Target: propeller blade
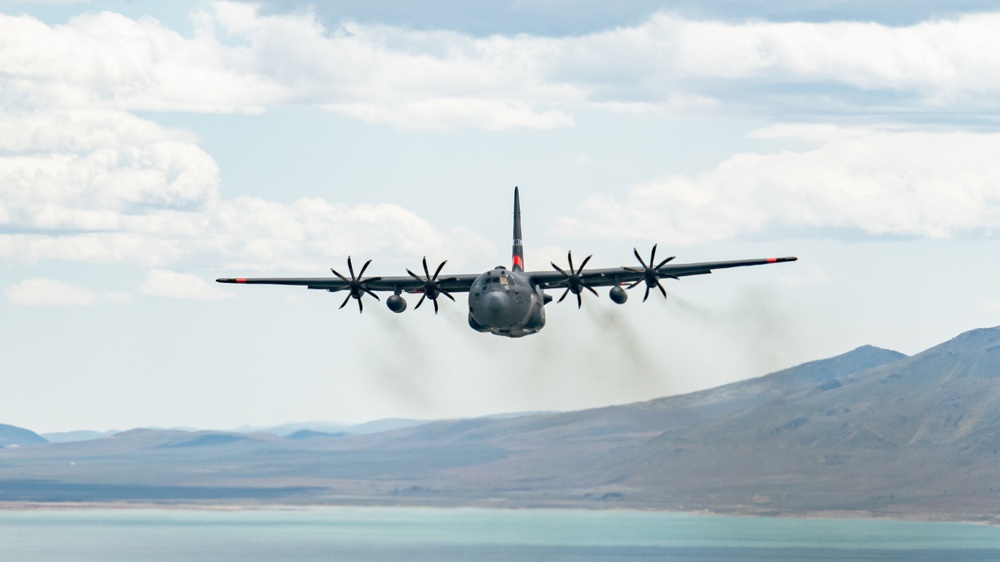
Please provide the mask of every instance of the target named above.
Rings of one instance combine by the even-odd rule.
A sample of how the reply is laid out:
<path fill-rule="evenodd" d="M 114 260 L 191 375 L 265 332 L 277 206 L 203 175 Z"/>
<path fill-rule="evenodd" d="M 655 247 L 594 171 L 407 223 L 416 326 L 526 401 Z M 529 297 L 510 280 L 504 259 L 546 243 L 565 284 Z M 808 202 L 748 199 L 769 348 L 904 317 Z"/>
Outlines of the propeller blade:
<path fill-rule="evenodd" d="M 359 313 L 363 313 L 363 303 L 361 298 L 358 298 L 357 300 L 359 308 Z"/>
<path fill-rule="evenodd" d="M 345 298 L 341 305 L 340 305 L 339 309 L 341 309 L 345 307 L 347 303 L 350 299 L 352 295 L 350 294 L 348 294 Z"/>
<path fill-rule="evenodd" d="M 661 283 L 657 279 L 657 286 L 665 299 L 667 298 L 667 293 L 665 289 Z"/>
<path fill-rule="evenodd" d="M 434 274 L 432 278 L 432 280 L 437 280 L 438 276 L 446 263 L 447 263 L 447 259 L 439 265 Z"/>
<path fill-rule="evenodd" d="M 667 263 L 676 258 L 676 256 L 672 256 L 670 257 L 665 259 L 658 265 L 656 267 L 657 270 L 661 268 Z"/>
<path fill-rule="evenodd" d="M 352 263 L 351 257 L 349 255 L 348 260 L 349 271 L 352 279 L 356 279 L 353 268 Z"/>
<path fill-rule="evenodd" d="M 644 295 L 643 300 L 644 303 L 646 301 L 649 295 L 650 289 L 651 288 L 647 285 Z"/>
<path fill-rule="evenodd" d="M 643 267 L 643 270 L 648 269 L 648 268 L 645 262 L 639 254 L 636 248 L 634 248 L 634 254 L 637 259 Z"/>
<path fill-rule="evenodd" d="M 431 275 L 426 256 L 422 258 L 422 266 L 425 275 L 422 277 L 408 269 L 406 270 L 409 275 L 423 284 L 422 295 L 415 308 L 419 308 L 426 298 L 434 302 L 435 313 L 437 313 L 439 306 L 437 302 L 437 298 L 440 294 L 444 294 L 453 301 L 456 299 L 442 287 L 442 284 L 456 280 L 456 278 L 439 279 L 440 274 L 448 260 L 442 261 L 435 270 L 433 275 Z"/>
<path fill-rule="evenodd" d="M 569 293 L 571 292 L 577 296 L 578 308 L 582 307 L 582 299 L 581 294 L 584 287 L 596 295 L 599 294 L 583 280 L 583 270 L 592 258 L 592 255 L 588 255 L 580 264 L 578 268 L 574 264 L 571 251 L 567 251 L 567 261 L 569 265 L 568 272 L 553 262 L 550 262 L 553 268 L 565 278 L 566 289 L 557 301 L 557 303 L 562 302 Z"/>
<path fill-rule="evenodd" d="M 330 268 L 331 272 L 333 273 L 340 279 L 346 283 L 350 283 L 350 280 L 349 280 L 338 272 L 332 268 Z"/>
<path fill-rule="evenodd" d="M 359 279 L 363 277 L 365 271 L 368 267 L 370 264 L 372 260 L 371 259 L 367 260 L 361 269 L 361 270 L 358 276 Z"/>

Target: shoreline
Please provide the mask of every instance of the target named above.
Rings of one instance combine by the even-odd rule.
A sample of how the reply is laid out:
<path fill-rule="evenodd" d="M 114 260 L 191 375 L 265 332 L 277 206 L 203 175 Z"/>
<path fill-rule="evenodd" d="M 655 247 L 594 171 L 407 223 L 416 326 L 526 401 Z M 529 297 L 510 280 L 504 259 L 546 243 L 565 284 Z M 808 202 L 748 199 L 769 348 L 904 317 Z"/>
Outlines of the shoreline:
<path fill-rule="evenodd" d="M 441 505 L 411 503 L 403 504 L 347 502 L 335 503 L 208 503 L 188 502 L 170 503 L 118 501 L 112 502 L 8 502 L 0 501 L 0 512 L 95 511 L 103 510 L 112 511 L 144 510 L 149 511 L 197 511 L 226 513 L 266 511 L 302 511 L 332 509 L 429 509 L 448 510 L 557 511 L 589 511 L 654 512 L 696 516 L 820 520 L 875 520 L 967 524 L 1000 527 L 1000 515 L 966 515 L 934 513 L 880 513 L 840 510 L 836 511 L 764 512 L 749 510 L 733 510 L 721 511 L 705 509 L 686 510 L 646 507 L 596 507 L 557 505 L 498 505 L 494 503 Z"/>

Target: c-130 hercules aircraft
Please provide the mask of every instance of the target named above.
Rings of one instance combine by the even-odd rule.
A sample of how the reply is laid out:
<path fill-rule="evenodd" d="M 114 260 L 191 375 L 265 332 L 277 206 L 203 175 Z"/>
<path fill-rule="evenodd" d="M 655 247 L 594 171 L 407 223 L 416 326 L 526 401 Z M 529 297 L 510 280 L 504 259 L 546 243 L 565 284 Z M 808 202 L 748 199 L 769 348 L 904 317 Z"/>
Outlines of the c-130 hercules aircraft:
<path fill-rule="evenodd" d="M 655 263 L 656 245 L 651 249 L 648 264 L 634 248 L 634 253 L 641 267 L 625 267 L 583 270 L 592 256 L 587 256 L 578 268 L 574 268 L 571 252 L 567 255 L 568 271 L 551 262 L 553 271 L 524 271 L 524 261 L 518 188 L 514 189 L 513 245 L 511 270 L 500 265 L 482 274 L 462 274 L 439 278 L 446 261 L 442 262 L 432 276 L 424 256 L 423 277 L 407 269 L 408 276 L 384 277 L 363 277 L 372 260 L 367 260 L 356 276 L 350 256 L 347 261 L 350 278 L 330 268 L 335 277 L 319 278 L 219 278 L 218 283 L 290 285 L 330 291 L 348 291 L 340 309 L 352 298 L 358 301 L 359 312 L 363 312 L 362 298 L 367 294 L 380 301 L 375 291 L 392 292 L 385 303 L 392 312 L 401 313 L 408 307 L 401 293 L 421 294 L 416 309 L 428 298 L 438 313 L 437 299 L 442 295 L 454 301 L 453 292 L 468 292 L 468 324 L 477 331 L 515 338 L 536 333 L 545 326 L 544 305 L 552 301 L 552 296 L 545 293 L 545 289 L 565 289 L 557 302 L 562 302 L 570 292 L 576 296 L 579 308 L 582 304 L 582 293 L 585 289 L 598 296 L 594 287 L 611 286 L 609 297 L 617 304 L 624 304 L 629 296 L 626 290 L 645 284 L 644 302 L 655 287 L 666 299 L 667 293 L 660 279 L 679 279 L 685 276 L 709 274 L 718 269 L 796 261 L 797 257 L 790 257 L 681 264 L 670 264 L 674 256 Z"/>

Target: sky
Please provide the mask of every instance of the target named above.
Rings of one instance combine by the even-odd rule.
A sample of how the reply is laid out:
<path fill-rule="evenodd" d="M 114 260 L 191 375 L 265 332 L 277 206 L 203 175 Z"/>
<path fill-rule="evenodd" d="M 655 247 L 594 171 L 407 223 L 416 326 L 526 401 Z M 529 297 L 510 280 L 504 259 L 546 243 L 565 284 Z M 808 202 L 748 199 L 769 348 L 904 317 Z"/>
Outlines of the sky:
<path fill-rule="evenodd" d="M 993 2 L 927 0 L 908 3 L 751 1 L 608 2 L 549 0 L 403 2 L 74 1 L 0 2 L 0 421 L 41 432 L 167 427 L 222 429 L 320 420 L 353 423 L 391 417 L 438 419 L 524 411 L 573 410 L 639 401 L 721 385 L 871 345 L 914 354 L 972 328 L 1000 325 L 1000 73 L 1000 13 Z M 338 309 L 342 296 L 292 287 L 219 285 L 216 277 L 319 276 L 371 258 L 371 275 L 404 275 L 425 257 L 448 273 L 478 273 L 509 262 L 513 186 L 520 186 L 527 270 L 542 270 L 593 254 L 589 267 L 633 266 L 633 249 L 683 262 L 789 256 L 800 261 L 666 281 L 670 296 L 615 305 L 606 295 L 549 304 L 544 331 L 511 340 L 469 330 L 465 295 L 441 304 L 395 315 L 380 303 Z"/>

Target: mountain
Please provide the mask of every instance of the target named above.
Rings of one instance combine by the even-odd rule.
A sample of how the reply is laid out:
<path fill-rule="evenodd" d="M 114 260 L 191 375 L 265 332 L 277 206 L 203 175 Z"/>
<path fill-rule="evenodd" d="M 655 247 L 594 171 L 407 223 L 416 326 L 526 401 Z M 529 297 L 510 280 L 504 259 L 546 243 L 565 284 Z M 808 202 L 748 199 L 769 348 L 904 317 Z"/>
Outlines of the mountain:
<path fill-rule="evenodd" d="M 395 418 L 390 418 L 370 421 L 359 424 L 347 424 L 332 422 L 317 421 L 311 422 L 298 422 L 266 427 L 250 426 L 239 427 L 236 431 L 243 433 L 269 433 L 281 436 L 286 436 L 298 433 L 303 431 L 333 434 L 344 433 L 361 434 L 376 433 L 389 430 L 420 425 L 427 422 L 418 420 Z"/>
<path fill-rule="evenodd" d="M 42 444 L 47 442 L 47 440 L 33 431 L 10 425 L 0 424 L 0 447 L 5 447 L 31 445 Z"/>
<path fill-rule="evenodd" d="M 967 515 L 998 514 L 1000 488 L 994 482 L 1000 466 L 1000 329 L 984 329 L 967 333 L 917 355 L 876 367 L 826 378 L 826 382 L 773 394 L 766 403 L 680 431 L 666 432 L 630 452 L 615 466 L 624 487 L 655 494 L 659 502 L 688 508 L 724 505 L 731 509 L 784 512 L 802 510 L 829 511 L 846 510 L 894 514 L 917 513 L 943 513 Z"/>
<path fill-rule="evenodd" d="M 538 506 L 645 508 L 767 514 L 870 514 L 884 516 L 1000 521 L 1000 391 L 1000 328 L 974 330 L 911 357 L 870 346 L 761 377 L 685 395 L 575 412 L 439 421 L 368 434 L 328 433 L 312 430 L 286 436 L 258 433 L 133 430 L 104 439 L 0 450 L 0 501 L 144 501 L 238 503 Z"/>
<path fill-rule="evenodd" d="M 117 433 L 117 431 L 107 431 L 103 432 L 88 430 L 75 430 L 77 431 L 57 432 L 40 434 L 48 441 L 53 443 L 60 442 L 66 442 L 90 440 L 103 438 Z"/>

